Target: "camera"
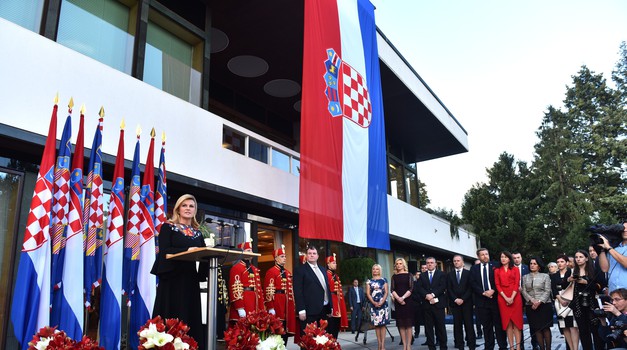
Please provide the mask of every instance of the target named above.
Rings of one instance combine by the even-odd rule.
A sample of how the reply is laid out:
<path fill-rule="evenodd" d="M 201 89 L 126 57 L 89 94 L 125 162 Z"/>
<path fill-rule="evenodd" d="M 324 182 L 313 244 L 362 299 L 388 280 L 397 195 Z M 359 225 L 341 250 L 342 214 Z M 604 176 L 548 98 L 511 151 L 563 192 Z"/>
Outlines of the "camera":
<path fill-rule="evenodd" d="M 623 332 L 627 329 L 627 323 L 620 321 L 616 321 L 616 323 L 609 328 L 613 331 L 607 335 L 605 341 L 608 347 L 608 349 L 624 347 L 624 342 L 623 338 L 624 338 Z"/>
<path fill-rule="evenodd" d="M 587 291 L 584 291 L 579 293 L 580 297 L 581 295 L 581 303 L 582 307 L 586 307 L 586 308 L 590 307 L 589 294 Z"/>
<path fill-rule="evenodd" d="M 598 254 L 603 249 L 597 245 L 603 244 L 603 241 L 600 236 L 604 236 L 609 241 L 610 245 L 614 247 L 622 241 L 622 234 L 624 230 L 623 224 L 617 224 L 609 225 L 598 224 L 590 226 L 585 231 L 591 232 L 590 237 L 590 243 Z"/>
<path fill-rule="evenodd" d="M 581 277 L 578 273 L 578 272 L 573 271 L 572 276 L 573 279 L 580 279 Z"/>

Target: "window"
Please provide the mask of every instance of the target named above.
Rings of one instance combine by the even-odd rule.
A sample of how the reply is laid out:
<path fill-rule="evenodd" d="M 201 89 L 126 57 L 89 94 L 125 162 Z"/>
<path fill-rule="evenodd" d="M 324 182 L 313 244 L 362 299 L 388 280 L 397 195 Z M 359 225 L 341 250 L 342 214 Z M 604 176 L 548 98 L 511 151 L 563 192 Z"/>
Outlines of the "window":
<path fill-rule="evenodd" d="M 290 173 L 290 157 L 286 154 L 275 149 L 272 149 L 272 166 Z"/>
<path fill-rule="evenodd" d="M 247 155 L 248 157 L 270 165 L 276 168 L 298 176 L 300 175 L 300 160 L 282 151 L 276 149 L 253 138 L 225 126 L 223 128 L 223 148 L 232 150 L 243 155 Z"/>
<path fill-rule="evenodd" d="M 405 168 L 405 183 L 408 194 L 409 205 L 410 204 L 416 207 L 419 207 L 418 195 L 418 182 L 414 163 L 407 168 Z"/>
<path fill-rule="evenodd" d="M 296 158 L 292 158 L 291 165 L 291 173 L 298 176 L 300 175 L 300 160 Z"/>
<path fill-rule="evenodd" d="M 153 11 L 150 15 L 147 31 L 143 81 L 197 106 L 201 104 L 201 90 L 203 41 L 178 25 Z"/>
<path fill-rule="evenodd" d="M 0 3 L 0 17 L 19 25 L 34 32 L 39 32 L 43 8 L 44 0 L 2 0 Z"/>
<path fill-rule="evenodd" d="M 225 127 L 223 130 L 223 145 L 222 143 L 223 148 L 231 150 L 240 154 L 245 155 L 245 140 L 247 138 L 243 135 L 231 129 Z"/>
<path fill-rule="evenodd" d="M 92 0 L 88 1 L 70 0 L 63 0 L 61 8 L 57 38 L 57 42 L 127 74 L 131 74 L 131 70 L 134 38 L 129 32 L 130 22 L 130 8 L 116 0 Z"/>
<path fill-rule="evenodd" d="M 28 208 L 20 207 L 21 197 L 24 184 L 24 174 L 19 172 L 3 168 L 0 168 L 0 272 L 0 282 L 3 288 L 0 288 L 0 300 L 4 300 L 0 304 L 0 322 L 4 325 L 9 321 L 4 318 L 9 315 L 9 303 L 3 302 L 12 299 L 12 292 L 14 264 L 18 262 L 18 258 L 13 258 L 14 248 L 19 252 L 21 245 L 17 238 L 24 239 L 18 235 L 20 214 L 24 214 L 24 208 L 28 214 Z M 8 328 L 0 327 L 0 344 L 3 344 L 7 336 Z M 19 293 L 24 291 L 15 291 Z"/>
<path fill-rule="evenodd" d="M 403 173 L 403 166 L 400 162 L 390 159 L 388 166 L 389 172 L 390 191 L 390 195 L 399 199 L 406 202 L 406 198 L 405 183 Z"/>
<path fill-rule="evenodd" d="M 264 163 L 268 163 L 268 146 L 265 145 L 256 140 L 249 138 L 249 150 L 248 157 L 255 159 Z"/>

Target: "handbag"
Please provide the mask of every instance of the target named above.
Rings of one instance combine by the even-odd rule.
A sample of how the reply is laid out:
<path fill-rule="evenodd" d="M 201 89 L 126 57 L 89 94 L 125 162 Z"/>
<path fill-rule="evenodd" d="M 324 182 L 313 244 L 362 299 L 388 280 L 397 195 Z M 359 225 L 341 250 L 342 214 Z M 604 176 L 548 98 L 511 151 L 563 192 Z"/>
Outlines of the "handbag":
<path fill-rule="evenodd" d="M 574 295 L 574 282 L 571 282 L 564 290 L 560 292 L 560 296 L 562 300 L 561 304 L 563 307 L 567 307 L 573 299 Z"/>
<path fill-rule="evenodd" d="M 569 316 L 573 316 L 572 309 L 567 306 L 563 306 L 559 301 L 560 300 L 555 299 L 554 303 L 555 305 L 556 314 L 558 318 L 565 318 Z"/>

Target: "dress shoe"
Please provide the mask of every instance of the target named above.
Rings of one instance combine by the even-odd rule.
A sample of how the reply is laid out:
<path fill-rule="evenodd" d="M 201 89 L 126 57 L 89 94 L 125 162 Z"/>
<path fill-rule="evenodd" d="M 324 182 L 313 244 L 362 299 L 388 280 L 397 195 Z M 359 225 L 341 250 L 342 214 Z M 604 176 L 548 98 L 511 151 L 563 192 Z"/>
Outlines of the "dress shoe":
<path fill-rule="evenodd" d="M 403 341 L 401 340 L 399 343 L 400 347 L 401 346 L 403 345 Z"/>
<path fill-rule="evenodd" d="M 411 342 L 410 345 L 413 345 L 415 340 L 416 339 L 412 336 Z"/>
<path fill-rule="evenodd" d="M 428 345 L 428 342 L 425 342 L 420 345 L 424 346 Z"/>
<path fill-rule="evenodd" d="M 355 334 L 355 331 L 351 331 L 351 334 Z"/>

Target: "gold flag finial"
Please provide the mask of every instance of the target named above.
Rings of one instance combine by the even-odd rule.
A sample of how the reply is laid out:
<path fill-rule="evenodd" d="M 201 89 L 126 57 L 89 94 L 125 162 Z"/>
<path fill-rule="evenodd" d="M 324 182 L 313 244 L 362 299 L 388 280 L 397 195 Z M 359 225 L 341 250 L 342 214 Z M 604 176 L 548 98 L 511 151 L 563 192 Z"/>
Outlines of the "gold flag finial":
<path fill-rule="evenodd" d="M 139 124 L 138 123 L 136 130 L 136 134 L 138 138 L 139 138 L 139 137 L 141 134 L 142 130 Z"/>
<path fill-rule="evenodd" d="M 104 118 L 105 114 L 105 111 L 103 106 L 102 105 L 99 111 L 99 113 L 98 113 L 101 118 Z"/>
<path fill-rule="evenodd" d="M 162 131 L 161 140 L 162 138 L 162 143 L 165 143 L 166 139 L 166 135 L 165 131 Z"/>
<path fill-rule="evenodd" d="M 151 138 L 153 138 L 157 135 L 156 134 L 154 127 L 153 127 L 150 134 Z"/>
<path fill-rule="evenodd" d="M 80 114 L 84 115 L 86 110 L 85 104 L 82 104 L 80 111 Z"/>
<path fill-rule="evenodd" d="M 71 97 L 69 101 L 68 106 L 69 110 L 73 110 L 72 109 L 74 105 L 73 97 Z"/>
<path fill-rule="evenodd" d="M 124 130 L 125 128 L 125 122 L 123 118 L 120 124 L 120 129 Z"/>
<path fill-rule="evenodd" d="M 54 104 L 57 105 L 59 100 L 59 93 L 57 92 L 54 99 Z"/>

